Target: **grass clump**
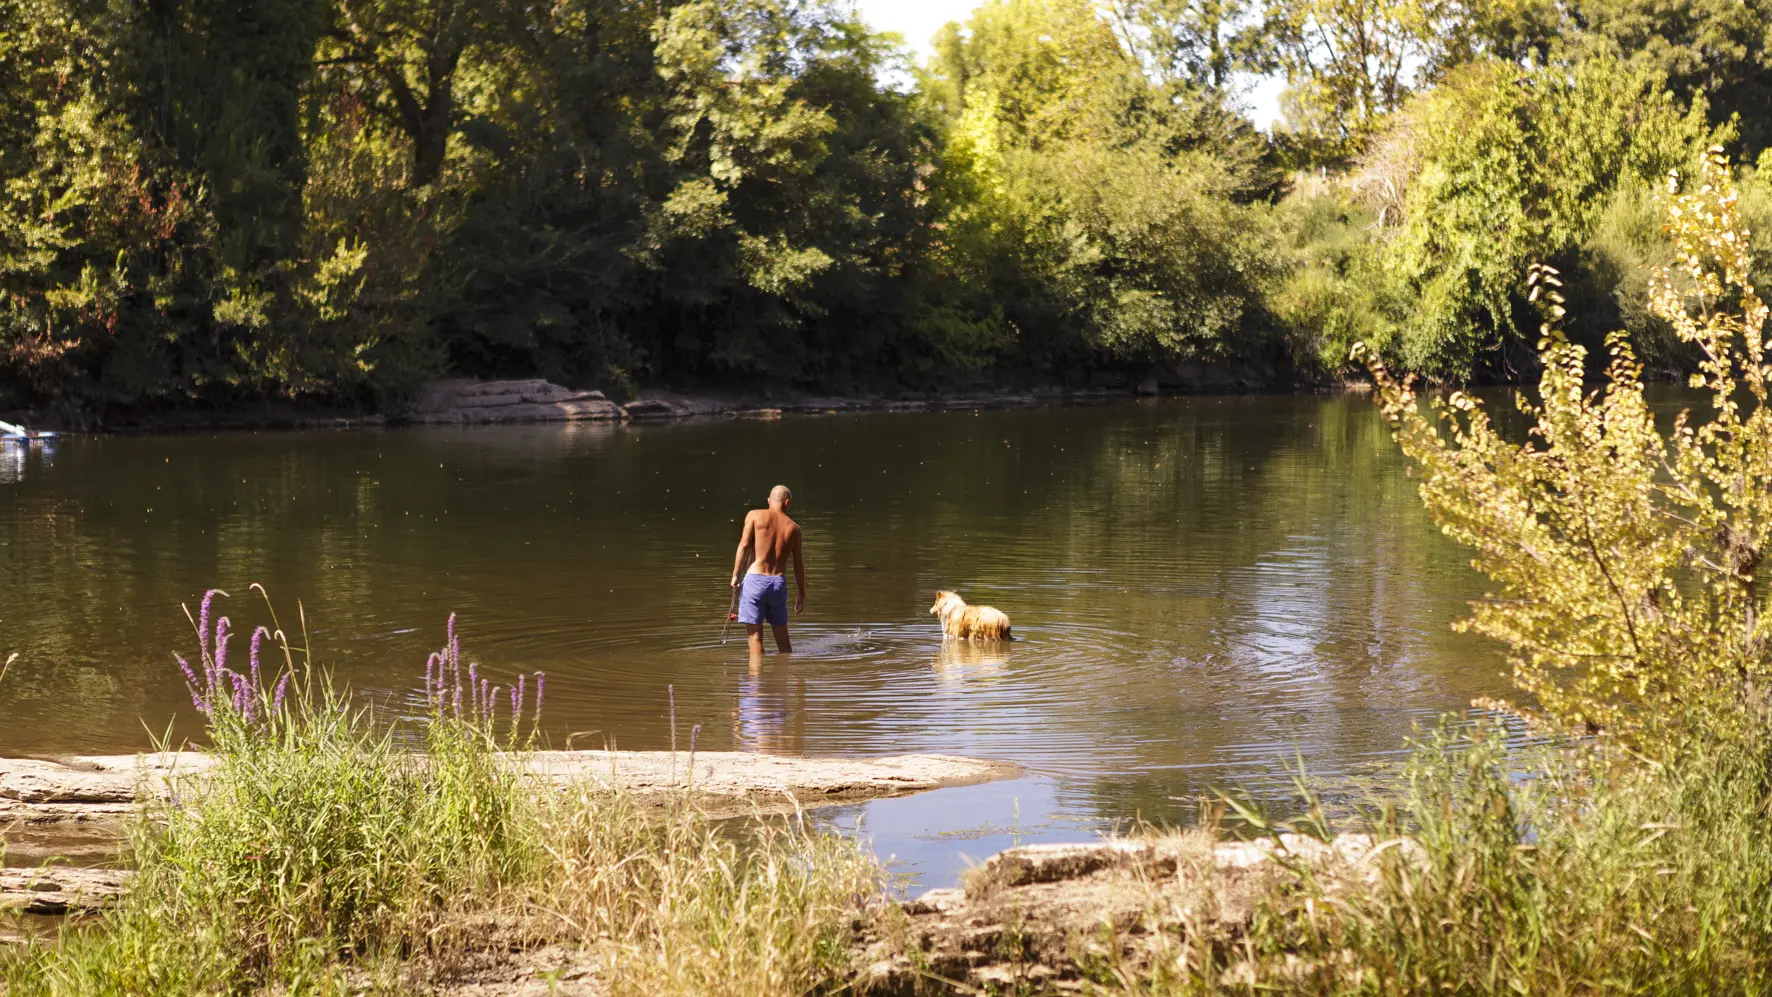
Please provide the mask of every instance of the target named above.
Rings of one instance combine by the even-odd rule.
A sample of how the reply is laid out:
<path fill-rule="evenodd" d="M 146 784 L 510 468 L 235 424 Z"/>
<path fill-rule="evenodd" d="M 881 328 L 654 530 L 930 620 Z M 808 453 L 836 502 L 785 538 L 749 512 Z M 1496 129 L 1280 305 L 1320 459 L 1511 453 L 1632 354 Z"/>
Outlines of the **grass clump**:
<path fill-rule="evenodd" d="M 702 819 L 686 802 L 664 811 L 589 788 L 561 791 L 503 758 L 505 750 L 524 746 L 526 696 L 503 712 L 504 695 L 462 664 L 454 635 L 426 669 L 422 716 L 397 720 L 360 706 L 296 664 L 307 656 L 283 643 L 282 674 L 261 682 L 257 632 L 249 673 L 227 668 L 225 619 L 211 643 L 204 600 L 202 671 L 186 668 L 196 705 L 208 715 L 208 767 L 187 779 L 169 799 L 145 807 L 131 831 L 137 877 L 119 909 L 0 955 L 0 989 L 10 997 L 70 997 L 74 995 L 306 994 L 428 992 L 475 962 L 521 959 L 526 947 L 562 944 L 590 955 L 611 994 L 804 994 L 838 977 L 852 922 L 882 887 L 879 866 L 860 846 L 790 824 L 758 822 L 737 836 Z"/>
<path fill-rule="evenodd" d="M 550 901 L 537 900 L 534 908 L 570 927 L 570 934 L 610 953 L 604 980 L 613 994 L 748 997 L 752 995 L 803 995 L 841 988 L 848 977 L 850 947 L 857 925 L 886 899 L 884 870 L 863 844 L 834 834 L 809 830 L 801 821 L 758 819 L 722 828 L 694 818 L 692 811 L 679 810 L 660 820 L 619 795 L 573 790 L 553 800 L 546 823 L 549 855 L 555 859 L 547 878 Z"/>
<path fill-rule="evenodd" d="M 1402 796 L 1355 826 L 1383 841 L 1404 841 L 1354 878 L 1301 863 L 1289 870 L 1247 923 L 1208 936 L 1170 930 L 1148 973 L 1112 983 L 1115 993 L 1168 997 L 1209 994 L 1410 995 L 1764 994 L 1772 987 L 1772 836 L 1765 833 L 1772 783 L 1768 752 L 1733 742 L 1697 749 L 1679 766 L 1625 759 L 1595 744 L 1548 749 L 1529 774 L 1497 734 L 1441 732 L 1413 752 Z"/>

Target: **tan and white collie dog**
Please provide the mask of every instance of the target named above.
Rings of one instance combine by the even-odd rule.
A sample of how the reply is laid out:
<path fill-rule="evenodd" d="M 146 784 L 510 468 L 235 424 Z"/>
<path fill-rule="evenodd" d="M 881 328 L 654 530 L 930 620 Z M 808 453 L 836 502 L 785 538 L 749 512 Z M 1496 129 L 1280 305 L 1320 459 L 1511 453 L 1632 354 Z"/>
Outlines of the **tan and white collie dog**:
<path fill-rule="evenodd" d="M 943 590 L 938 592 L 930 613 L 941 618 L 944 638 L 974 641 L 1013 640 L 1010 619 L 999 610 L 988 606 L 970 606 L 955 592 Z"/>

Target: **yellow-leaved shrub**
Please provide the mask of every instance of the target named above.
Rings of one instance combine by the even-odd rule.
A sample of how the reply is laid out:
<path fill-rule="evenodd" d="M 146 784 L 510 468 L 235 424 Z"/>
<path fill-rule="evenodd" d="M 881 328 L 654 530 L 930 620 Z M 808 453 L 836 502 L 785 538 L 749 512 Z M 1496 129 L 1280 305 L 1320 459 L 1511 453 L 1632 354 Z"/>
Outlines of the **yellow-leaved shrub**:
<path fill-rule="evenodd" d="M 1543 369 L 1536 401 L 1516 396 L 1530 427 L 1522 440 L 1499 432 L 1479 400 L 1460 392 L 1420 405 L 1408 380 L 1394 378 L 1371 352 L 1355 347 L 1375 378 L 1378 402 L 1419 475 L 1422 499 L 1444 533 L 1477 552 L 1472 565 L 1496 584 L 1460 625 L 1507 644 L 1515 685 L 1529 701 L 1517 710 L 1557 726 L 1604 732 L 1641 749 L 1676 746 L 1690 736 L 1723 736 L 1748 730 L 1760 713 L 1769 663 L 1767 586 L 1759 579 L 1772 526 L 1772 410 L 1768 410 L 1767 311 L 1749 277 L 1748 242 L 1729 165 L 1719 150 L 1711 150 L 1694 185 L 1670 174 L 1664 207 L 1677 261 L 1651 277 L 1652 308 L 1702 360 L 1690 384 L 1707 396 L 1661 430 L 1644 394 L 1641 368 L 1624 333 L 1609 336 L 1610 363 L 1598 388 L 1585 383 L 1586 352 L 1558 329 L 1563 310 L 1556 271 L 1536 266 L 1528 277 L 1532 296 L 1547 312 L 1539 348 Z"/>

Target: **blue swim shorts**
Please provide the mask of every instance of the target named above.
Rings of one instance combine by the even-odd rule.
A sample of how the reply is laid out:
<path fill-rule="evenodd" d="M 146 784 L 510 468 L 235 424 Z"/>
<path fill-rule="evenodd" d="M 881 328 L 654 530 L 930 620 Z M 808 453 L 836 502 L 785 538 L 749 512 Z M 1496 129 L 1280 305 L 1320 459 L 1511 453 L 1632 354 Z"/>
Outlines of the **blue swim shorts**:
<path fill-rule="evenodd" d="M 750 573 L 743 576 L 739 602 L 738 619 L 740 623 L 761 625 L 765 622 L 773 626 L 787 626 L 789 617 L 785 576 Z"/>

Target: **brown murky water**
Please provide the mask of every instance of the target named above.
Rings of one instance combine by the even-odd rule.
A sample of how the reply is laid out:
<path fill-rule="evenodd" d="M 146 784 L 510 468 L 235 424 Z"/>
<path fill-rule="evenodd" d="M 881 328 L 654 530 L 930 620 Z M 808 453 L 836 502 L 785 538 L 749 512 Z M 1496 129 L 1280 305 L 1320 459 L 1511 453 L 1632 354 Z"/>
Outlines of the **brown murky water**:
<path fill-rule="evenodd" d="M 216 603 L 242 633 L 266 616 L 247 586 L 263 582 L 290 623 L 301 601 L 318 658 L 355 687 L 402 699 L 456 610 L 466 652 L 494 675 L 547 671 L 546 733 L 555 744 L 666 747 L 667 688 L 674 687 L 680 739 L 700 723 L 700 747 L 799 753 L 954 752 L 1018 760 L 1031 772 L 1019 785 L 935 794 L 911 810 L 876 807 L 872 826 L 906 819 L 929 833 L 1063 818 L 1084 827 L 1119 818 L 1181 819 L 1212 786 L 1278 792 L 1295 760 L 1329 773 L 1396 751 L 1414 723 L 1506 688 L 1497 652 L 1447 628 L 1481 584 L 1430 523 L 1371 404 L 1360 398 L 1239 397 L 1032 410 L 814 417 L 633 427 L 579 426 L 64 439 L 53 453 L 0 453 L 0 656 L 20 655 L 0 686 L 0 755 L 144 749 L 151 730 L 196 733 L 172 652 L 195 645 L 181 608 L 213 585 L 234 594 Z M 750 670 L 741 640 L 719 643 L 737 523 L 777 481 L 791 485 L 806 536 L 810 599 L 795 627 L 797 655 Z M 1021 639 L 1002 651 L 943 647 L 927 606 L 941 586 L 1007 611 Z"/>

